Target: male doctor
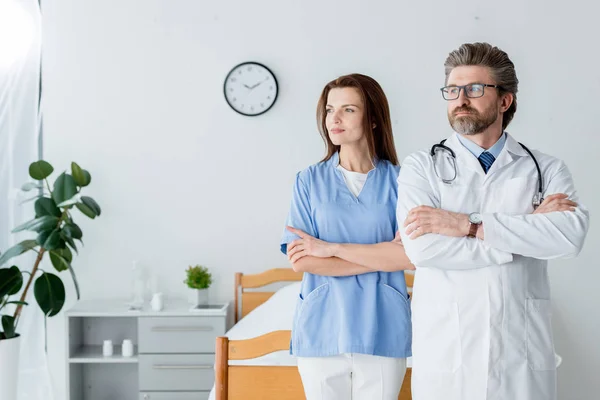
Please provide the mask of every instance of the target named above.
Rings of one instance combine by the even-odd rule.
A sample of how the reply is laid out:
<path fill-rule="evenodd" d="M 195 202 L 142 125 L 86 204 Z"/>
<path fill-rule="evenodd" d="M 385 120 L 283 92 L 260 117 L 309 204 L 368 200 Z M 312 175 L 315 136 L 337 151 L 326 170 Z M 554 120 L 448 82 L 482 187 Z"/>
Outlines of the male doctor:
<path fill-rule="evenodd" d="M 573 257 L 580 253 L 588 228 L 589 212 L 580 204 L 570 172 L 561 160 L 537 151 L 530 153 L 505 131 L 516 110 L 518 82 L 513 64 L 505 52 L 486 43 L 464 44 L 450 54 L 445 62 L 446 82 L 442 94 L 448 105 L 448 119 L 455 133 L 435 149 L 412 154 L 404 161 L 399 177 L 397 216 L 406 253 L 417 269 L 412 303 L 413 321 L 413 362 L 412 387 L 414 400 L 556 400 L 556 366 L 551 321 L 552 307 L 546 260 Z M 543 201 L 537 206 L 539 188 L 537 162 L 541 173 Z"/>

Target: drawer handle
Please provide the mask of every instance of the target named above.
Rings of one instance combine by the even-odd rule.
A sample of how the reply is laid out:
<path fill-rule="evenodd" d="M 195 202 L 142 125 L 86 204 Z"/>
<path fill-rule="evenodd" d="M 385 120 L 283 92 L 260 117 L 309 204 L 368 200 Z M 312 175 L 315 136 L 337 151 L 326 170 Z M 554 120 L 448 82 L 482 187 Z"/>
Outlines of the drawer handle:
<path fill-rule="evenodd" d="M 152 327 L 151 331 L 156 332 L 193 332 L 202 331 L 204 332 L 213 330 L 213 327 L 202 326 L 196 327 L 180 327 L 162 326 L 158 326 L 156 327 Z"/>
<path fill-rule="evenodd" d="M 214 365 L 172 365 L 156 364 L 152 366 L 154 367 L 152 368 L 160 370 L 181 369 L 200 369 L 204 370 L 209 369 L 214 369 Z"/>

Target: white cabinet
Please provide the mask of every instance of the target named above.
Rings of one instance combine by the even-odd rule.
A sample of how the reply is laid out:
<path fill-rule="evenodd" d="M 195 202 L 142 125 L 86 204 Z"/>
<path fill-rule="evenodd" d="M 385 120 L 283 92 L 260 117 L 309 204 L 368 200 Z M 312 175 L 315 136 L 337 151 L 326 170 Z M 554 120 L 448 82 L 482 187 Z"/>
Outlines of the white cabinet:
<path fill-rule="evenodd" d="M 156 312 L 150 310 L 129 311 L 125 301 L 82 301 L 66 313 L 68 340 L 66 348 L 68 368 L 67 379 L 68 400 L 106 400 L 111 399 L 126 400 L 130 399 L 159 400 L 206 400 L 214 382 L 215 337 L 225 335 L 228 304 L 215 305 L 199 311 L 190 311 L 190 305 L 184 301 L 166 302 L 164 311 Z M 120 344 L 126 339 L 132 340 L 135 352 L 132 357 L 122 357 Z M 106 357 L 102 355 L 103 340 L 111 340 L 114 346 L 112 356 Z"/>

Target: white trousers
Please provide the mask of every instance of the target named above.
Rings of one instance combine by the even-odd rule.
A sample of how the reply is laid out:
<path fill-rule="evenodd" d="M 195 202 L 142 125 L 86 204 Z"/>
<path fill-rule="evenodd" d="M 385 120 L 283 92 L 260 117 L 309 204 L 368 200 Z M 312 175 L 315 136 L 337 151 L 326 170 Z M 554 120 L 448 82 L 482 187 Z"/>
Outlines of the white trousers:
<path fill-rule="evenodd" d="M 406 370 L 406 359 L 385 357 L 352 353 L 334 356 L 322 357 L 298 357 L 297 362 L 307 400 L 398 400 L 399 393 L 403 382 Z"/>

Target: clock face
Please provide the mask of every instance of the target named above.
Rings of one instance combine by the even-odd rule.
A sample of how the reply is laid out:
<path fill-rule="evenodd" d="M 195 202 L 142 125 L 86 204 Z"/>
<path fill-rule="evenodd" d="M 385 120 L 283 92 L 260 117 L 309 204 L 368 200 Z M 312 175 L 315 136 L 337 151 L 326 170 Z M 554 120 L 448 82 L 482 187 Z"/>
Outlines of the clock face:
<path fill-rule="evenodd" d="M 256 116 L 264 113 L 270 109 L 274 104 L 278 94 L 278 85 L 275 76 L 268 68 L 261 64 L 254 62 L 247 62 L 234 67 L 227 76 L 224 85 L 224 95 L 229 105 L 237 112 L 243 115 L 250 116 Z"/>

